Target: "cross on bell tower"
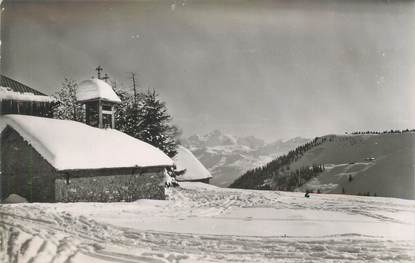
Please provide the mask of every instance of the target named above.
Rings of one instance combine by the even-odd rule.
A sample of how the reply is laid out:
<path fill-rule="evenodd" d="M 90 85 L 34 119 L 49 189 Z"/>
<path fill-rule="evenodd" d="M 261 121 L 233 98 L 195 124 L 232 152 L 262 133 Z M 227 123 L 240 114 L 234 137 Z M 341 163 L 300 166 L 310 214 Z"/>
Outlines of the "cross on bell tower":
<path fill-rule="evenodd" d="M 101 79 L 101 72 L 103 69 L 100 65 L 95 69 L 97 72 L 97 78 L 100 79 Z"/>

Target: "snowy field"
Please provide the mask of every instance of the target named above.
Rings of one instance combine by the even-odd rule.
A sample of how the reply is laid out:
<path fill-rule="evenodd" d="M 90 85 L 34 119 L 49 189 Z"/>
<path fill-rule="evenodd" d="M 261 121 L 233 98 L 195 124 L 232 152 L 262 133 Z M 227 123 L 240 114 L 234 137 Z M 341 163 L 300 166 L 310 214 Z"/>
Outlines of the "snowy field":
<path fill-rule="evenodd" d="M 415 262 L 415 201 L 389 198 L 315 194 L 307 199 L 300 193 L 224 189 L 198 183 L 182 183 L 182 188 L 168 189 L 168 201 L 142 200 L 131 203 L 100 203 L 12 204 L 0 206 L 0 262 L 124 262 L 321 262 Z"/>

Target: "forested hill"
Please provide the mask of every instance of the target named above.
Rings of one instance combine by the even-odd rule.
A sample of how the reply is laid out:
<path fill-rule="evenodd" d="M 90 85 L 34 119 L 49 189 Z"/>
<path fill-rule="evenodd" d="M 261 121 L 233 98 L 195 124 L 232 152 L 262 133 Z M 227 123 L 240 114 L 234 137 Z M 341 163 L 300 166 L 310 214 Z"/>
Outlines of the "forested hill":
<path fill-rule="evenodd" d="M 276 159 L 261 167 L 248 171 L 232 183 L 230 187 L 234 188 L 297 191 L 304 191 L 308 190 L 313 192 L 387 196 L 414 199 L 415 195 L 414 187 L 415 145 L 415 134 L 412 130 L 403 132 L 397 132 L 344 135 L 329 135 L 317 138 Z"/>
<path fill-rule="evenodd" d="M 283 190 L 293 190 L 294 188 L 288 186 L 289 182 L 286 182 L 282 185 L 277 186 L 273 184 L 273 180 L 282 177 L 289 179 L 288 176 L 290 172 L 290 164 L 298 160 L 302 157 L 304 153 L 324 143 L 331 138 L 327 136 L 325 137 L 316 137 L 315 139 L 296 148 L 285 155 L 283 155 L 261 167 L 250 170 L 245 173 L 231 184 L 230 188 L 257 189 L 263 189 L 268 190 L 276 188 Z"/>

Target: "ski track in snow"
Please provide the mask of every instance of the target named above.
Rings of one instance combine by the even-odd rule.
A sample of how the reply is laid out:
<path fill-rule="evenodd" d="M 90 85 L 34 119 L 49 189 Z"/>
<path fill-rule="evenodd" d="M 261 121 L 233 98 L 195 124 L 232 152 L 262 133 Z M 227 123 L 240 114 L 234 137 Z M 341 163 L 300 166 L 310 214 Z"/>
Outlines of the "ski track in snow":
<path fill-rule="evenodd" d="M 182 218 L 225 218 L 234 208 L 268 208 L 289 209 L 301 212 L 305 209 L 340 212 L 352 215 L 358 215 L 382 222 L 406 225 L 415 223 L 392 215 L 398 212 L 414 213 L 415 209 L 414 201 L 384 198 L 343 196 L 339 195 L 314 195 L 309 200 L 296 193 L 292 193 L 223 189 L 207 186 L 194 188 L 190 183 L 183 184 L 184 188 L 168 190 L 169 200 L 165 201 L 168 205 L 140 211 L 140 201 L 133 203 L 101 204 L 97 203 L 67 204 L 24 204 L 0 206 L 0 262 L 61 262 L 65 263 L 78 262 L 259 262 L 415 262 L 415 238 L 405 239 L 366 235 L 359 233 L 348 233 L 332 235 L 310 236 L 305 235 L 255 236 L 185 233 L 169 231 L 144 230 L 105 223 L 97 217 L 84 216 L 88 207 L 98 210 L 109 207 L 114 209 L 114 213 L 121 211 L 133 213 L 135 217 L 148 216 Z M 129 211 L 128 207 L 137 205 L 137 210 Z M 250 218 L 241 218 L 241 220 L 257 220 Z M 117 206 L 125 207 L 118 211 Z"/>

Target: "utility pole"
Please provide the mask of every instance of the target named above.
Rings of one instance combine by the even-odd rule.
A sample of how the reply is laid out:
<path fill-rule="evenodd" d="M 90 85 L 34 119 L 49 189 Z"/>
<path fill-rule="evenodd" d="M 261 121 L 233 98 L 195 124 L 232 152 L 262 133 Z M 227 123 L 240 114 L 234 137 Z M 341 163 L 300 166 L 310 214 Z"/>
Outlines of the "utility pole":
<path fill-rule="evenodd" d="M 131 72 L 132 81 L 133 83 L 134 99 L 134 102 L 136 105 L 137 101 L 137 93 L 136 86 L 135 73 Z"/>
<path fill-rule="evenodd" d="M 101 72 L 103 69 L 100 65 L 95 69 L 97 72 L 98 79 L 101 79 Z"/>

